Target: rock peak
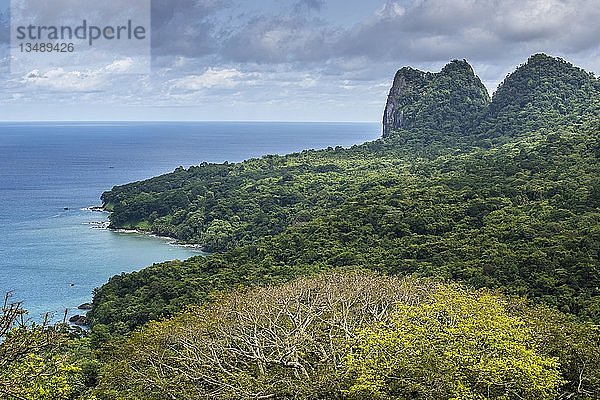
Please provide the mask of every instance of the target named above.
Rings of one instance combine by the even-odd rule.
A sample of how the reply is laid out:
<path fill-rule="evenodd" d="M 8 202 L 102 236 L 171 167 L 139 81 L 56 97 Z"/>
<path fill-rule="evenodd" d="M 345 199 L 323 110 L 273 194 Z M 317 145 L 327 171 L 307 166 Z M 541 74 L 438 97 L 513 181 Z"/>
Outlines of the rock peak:
<path fill-rule="evenodd" d="M 393 131 L 404 129 L 420 128 L 430 132 L 444 132 L 450 134 L 459 134 L 467 129 L 467 126 L 486 112 L 489 101 L 489 96 L 483 84 L 475 74 L 470 64 L 465 60 L 454 60 L 449 63 L 438 73 L 424 72 L 408 67 L 401 68 L 396 74 L 393 85 L 390 91 L 383 118 L 383 133 L 384 137 L 390 136 Z"/>
<path fill-rule="evenodd" d="M 472 67 L 465 59 L 461 60 L 457 60 L 455 59 L 450 62 L 444 66 L 440 73 L 459 72 L 465 72 L 470 74 L 475 75 L 474 71 Z"/>

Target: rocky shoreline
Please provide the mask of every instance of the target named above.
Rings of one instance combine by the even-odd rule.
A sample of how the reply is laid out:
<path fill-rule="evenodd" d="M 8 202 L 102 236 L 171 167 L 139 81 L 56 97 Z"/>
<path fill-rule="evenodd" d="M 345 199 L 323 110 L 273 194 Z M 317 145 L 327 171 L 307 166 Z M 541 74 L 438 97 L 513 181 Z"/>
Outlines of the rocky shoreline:
<path fill-rule="evenodd" d="M 170 245 L 186 248 L 203 253 L 202 245 L 181 243 L 175 238 L 167 236 L 163 236 L 150 232 L 136 229 L 114 228 L 110 226 L 110 222 L 106 221 L 91 221 L 92 228 L 101 229 L 107 229 L 117 233 L 142 235 L 163 240 L 168 241 Z M 110 214 L 111 212 L 105 209 L 104 206 L 91 206 L 83 209 L 94 212 L 100 212 Z"/>
<path fill-rule="evenodd" d="M 68 321 L 72 324 L 81 327 L 87 327 L 90 325 L 90 321 L 87 315 L 78 315 L 80 314 L 70 317 Z M 91 310 L 93 306 L 92 303 L 83 303 L 77 307 L 77 309 L 82 311 L 86 311 L 86 313 Z"/>
<path fill-rule="evenodd" d="M 151 232 L 133 229 L 115 228 L 108 227 L 106 228 L 116 233 L 141 235 L 162 240 L 169 242 L 167 244 L 179 247 L 188 248 L 192 250 L 204 253 L 201 245 L 180 243 L 177 239 L 171 237 L 158 235 Z"/>

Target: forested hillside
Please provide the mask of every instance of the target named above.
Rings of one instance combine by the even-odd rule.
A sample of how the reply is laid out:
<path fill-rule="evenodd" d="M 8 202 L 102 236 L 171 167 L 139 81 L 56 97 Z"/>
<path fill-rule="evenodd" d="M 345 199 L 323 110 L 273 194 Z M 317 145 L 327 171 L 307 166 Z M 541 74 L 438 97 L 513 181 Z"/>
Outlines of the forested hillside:
<path fill-rule="evenodd" d="M 500 288 L 507 294 L 522 295 L 592 321 L 600 321 L 600 281 L 598 256 L 600 249 L 600 172 L 599 168 L 600 84 L 595 77 L 561 60 L 537 54 L 507 78 L 472 128 L 435 140 L 445 129 L 434 112 L 420 114 L 422 128 L 396 130 L 387 138 L 348 149 L 339 148 L 282 156 L 270 156 L 237 164 L 204 165 L 113 189 L 102 196 L 107 208 L 112 209 L 112 227 L 136 227 L 201 245 L 213 255 L 154 266 L 143 271 L 114 278 L 96 293 L 92 315 L 96 324 L 123 333 L 149 320 L 173 314 L 185 304 L 203 302 L 212 290 L 243 284 L 258 284 L 284 281 L 307 272 L 347 266 L 358 266 L 393 274 L 415 274 L 462 281 L 476 287 Z M 444 114 L 463 129 L 461 94 L 479 90 L 480 85 L 452 85 L 455 80 L 435 78 L 436 95 L 415 93 L 410 95 L 424 110 L 442 104 Z M 473 83 L 472 71 L 465 62 L 451 62 L 441 75 L 462 73 Z M 444 94 L 453 101 L 440 101 Z"/>
<path fill-rule="evenodd" d="M 456 140 L 476 126 L 487 111 L 490 101 L 488 92 L 471 67 L 466 61 L 455 60 L 448 64 L 438 73 L 423 72 L 407 67 L 400 69 L 395 76 L 393 85 L 390 92 L 384 113 L 383 128 L 384 138 L 392 135 L 394 131 L 401 129 L 412 130 L 418 130 L 422 136 L 430 136 L 430 140 L 444 141 L 448 139 Z"/>
<path fill-rule="evenodd" d="M 233 164 L 203 164 L 144 181 L 115 187 L 101 196 L 113 228 L 133 228 L 172 237 L 202 246 L 208 255 L 156 264 L 134 273 L 118 275 L 94 292 L 90 332 L 73 332 L 64 327 L 53 328 L 41 347 L 35 345 L 44 329 L 36 326 L 0 331 L 0 349 L 13 357 L 0 372 L 0 393 L 12 399 L 448 399 L 599 399 L 600 387 L 600 80 L 561 59 L 537 54 L 508 76 L 491 99 L 467 61 L 452 61 L 438 74 L 403 68 L 396 75 L 384 116 L 384 138 L 363 145 L 260 158 Z M 39 377 L 14 389 L 10 380 L 31 375 Z M 59 387 L 60 395 L 52 397 L 46 387 Z M 15 324 L 14 313 L 4 318 Z"/>

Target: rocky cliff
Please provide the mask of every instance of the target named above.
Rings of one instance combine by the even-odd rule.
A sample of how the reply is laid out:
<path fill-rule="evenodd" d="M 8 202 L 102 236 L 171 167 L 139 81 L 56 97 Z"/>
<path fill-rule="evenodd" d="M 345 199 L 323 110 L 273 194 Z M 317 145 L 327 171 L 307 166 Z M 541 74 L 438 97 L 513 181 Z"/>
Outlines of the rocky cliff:
<path fill-rule="evenodd" d="M 465 61 L 454 60 L 448 64 L 438 73 L 423 72 L 409 67 L 404 67 L 398 71 L 388 97 L 383 120 L 383 131 L 384 137 L 390 136 L 393 132 L 402 129 L 423 129 L 431 133 L 440 132 L 457 135 L 465 133 L 472 125 L 486 114 L 490 100 L 487 90 L 481 81 L 475 74 L 471 66 Z"/>

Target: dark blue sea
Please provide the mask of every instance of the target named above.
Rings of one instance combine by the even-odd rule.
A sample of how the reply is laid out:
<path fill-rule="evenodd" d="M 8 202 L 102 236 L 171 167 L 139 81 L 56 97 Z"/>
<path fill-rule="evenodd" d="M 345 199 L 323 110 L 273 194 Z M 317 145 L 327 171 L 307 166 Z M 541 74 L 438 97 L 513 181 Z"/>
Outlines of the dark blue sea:
<path fill-rule="evenodd" d="M 61 319 L 65 309 L 73 316 L 79 304 L 91 301 L 93 289 L 100 286 L 115 274 L 137 270 L 153 263 L 174 259 L 184 259 L 196 254 L 192 250 L 178 246 L 167 240 L 129 233 L 118 233 L 97 227 L 108 218 L 104 213 L 89 211 L 88 207 L 100 204 L 100 195 L 113 186 L 170 172 L 179 166 L 186 167 L 204 162 L 235 162 L 268 154 L 284 154 L 312 148 L 316 149 L 339 145 L 346 147 L 378 138 L 380 125 L 371 123 L 18 123 L 0 123 L 0 293 L 12 292 L 14 300 L 22 301 L 31 319 L 39 321 L 43 314 L 51 312 L 54 321 Z"/>

